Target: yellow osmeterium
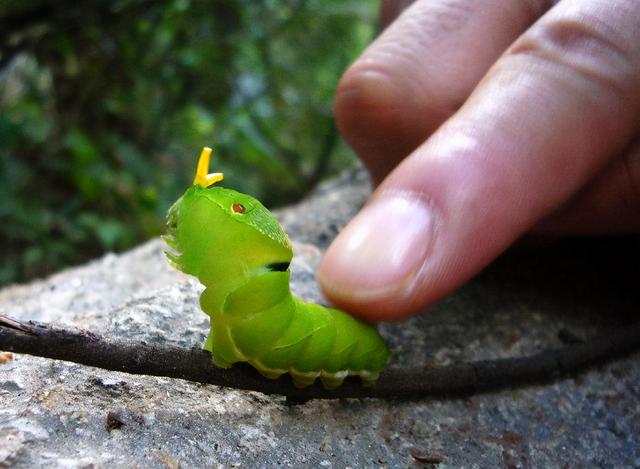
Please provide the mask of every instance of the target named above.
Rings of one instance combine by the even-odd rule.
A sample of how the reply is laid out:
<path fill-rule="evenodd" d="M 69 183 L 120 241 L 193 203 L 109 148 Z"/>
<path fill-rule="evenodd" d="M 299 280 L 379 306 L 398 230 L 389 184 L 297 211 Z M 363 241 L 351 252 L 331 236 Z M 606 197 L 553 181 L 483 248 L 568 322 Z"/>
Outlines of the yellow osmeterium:
<path fill-rule="evenodd" d="M 192 185 L 199 185 L 206 188 L 217 182 L 223 180 L 223 173 L 208 173 L 210 164 L 210 160 L 212 152 L 212 149 L 208 147 L 204 147 L 200 155 L 194 180 Z"/>

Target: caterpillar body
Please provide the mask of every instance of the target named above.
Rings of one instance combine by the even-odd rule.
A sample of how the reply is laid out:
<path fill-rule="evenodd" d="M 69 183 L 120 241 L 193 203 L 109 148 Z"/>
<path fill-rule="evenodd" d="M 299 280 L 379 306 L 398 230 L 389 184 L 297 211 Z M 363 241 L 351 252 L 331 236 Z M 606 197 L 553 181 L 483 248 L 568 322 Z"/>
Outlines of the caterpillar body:
<path fill-rule="evenodd" d="M 309 386 L 319 377 L 326 389 L 337 388 L 348 375 L 358 375 L 365 385 L 373 384 L 389 357 L 389 351 L 375 327 L 354 318 L 343 311 L 303 302 L 289 291 L 290 272 L 289 267 L 293 254 L 290 241 L 278 222 L 262 204 L 251 196 L 230 189 L 208 186 L 222 179 L 221 173 L 207 174 L 212 149 L 205 148 L 201 154 L 194 183 L 168 211 L 167 230 L 163 238 L 172 251 L 166 253 L 173 266 L 186 273 L 196 276 L 205 287 L 200 299 L 201 308 L 210 316 L 211 330 L 204 346 L 211 354 L 214 365 L 226 368 L 237 362 L 247 362 L 268 378 L 275 379 L 288 372 L 297 387 Z"/>

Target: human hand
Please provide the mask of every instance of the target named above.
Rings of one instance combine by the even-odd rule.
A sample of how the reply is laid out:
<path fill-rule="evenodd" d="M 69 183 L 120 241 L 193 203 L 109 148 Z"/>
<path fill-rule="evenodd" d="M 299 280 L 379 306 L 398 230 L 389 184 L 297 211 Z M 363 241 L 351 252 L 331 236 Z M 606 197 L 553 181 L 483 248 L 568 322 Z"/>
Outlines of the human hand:
<path fill-rule="evenodd" d="M 402 13 L 344 74 L 337 91 L 335 113 L 339 128 L 379 185 L 366 206 L 338 236 L 321 262 L 318 277 L 322 290 L 336 305 L 368 320 L 393 320 L 417 313 L 467 281 L 530 229 L 552 234 L 609 234 L 640 231 L 640 0 L 482 0 L 418 0 Z M 393 10 L 388 1 L 382 12 Z"/>

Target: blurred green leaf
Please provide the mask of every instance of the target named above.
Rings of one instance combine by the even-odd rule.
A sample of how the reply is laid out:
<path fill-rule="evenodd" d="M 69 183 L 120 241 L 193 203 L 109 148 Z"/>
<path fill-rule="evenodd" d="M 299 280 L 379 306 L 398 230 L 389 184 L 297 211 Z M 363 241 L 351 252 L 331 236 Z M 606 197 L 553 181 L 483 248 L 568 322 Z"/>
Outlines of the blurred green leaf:
<path fill-rule="evenodd" d="M 225 184 L 258 197 L 270 207 L 297 200 L 324 177 L 350 164 L 353 157 L 336 135 L 331 112 L 336 83 L 345 68 L 373 36 L 378 1 L 326 0 L 272 0 L 257 2 L 242 0 L 96 0 L 92 2 L 25 0 L 21 2 L 0 2 L 0 225 L 0 283 L 23 280 L 83 261 L 107 250 L 122 250 L 160 232 L 167 207 L 190 185 L 198 152 L 205 145 L 215 147 L 214 168 L 225 172 Z"/>

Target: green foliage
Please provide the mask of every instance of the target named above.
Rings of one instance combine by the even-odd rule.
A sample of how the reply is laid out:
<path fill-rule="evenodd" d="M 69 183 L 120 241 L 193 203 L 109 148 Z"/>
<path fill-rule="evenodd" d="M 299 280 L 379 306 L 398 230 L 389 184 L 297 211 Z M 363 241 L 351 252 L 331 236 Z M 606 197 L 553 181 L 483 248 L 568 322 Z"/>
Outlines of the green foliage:
<path fill-rule="evenodd" d="M 97 0 L 90 2 L 24 0 L 20 2 L 0 2 L 0 254 L 0 283 L 28 279 L 95 256 L 106 250 L 121 250 L 160 232 L 165 211 L 191 181 L 197 156 L 203 145 L 214 146 L 215 170 L 225 171 L 225 185 L 254 195 L 272 207 L 299 198 L 324 176 L 348 164 L 350 157 L 337 135 L 330 110 L 338 77 L 372 36 L 376 2 L 349 0 L 271 0 L 256 2 L 248 0 Z"/>

